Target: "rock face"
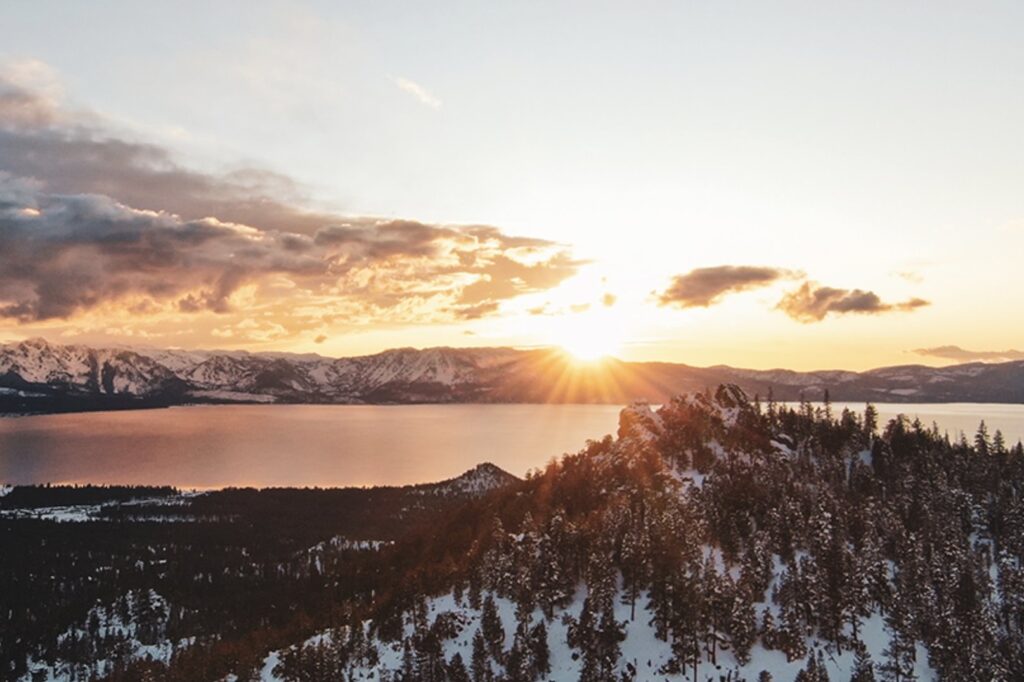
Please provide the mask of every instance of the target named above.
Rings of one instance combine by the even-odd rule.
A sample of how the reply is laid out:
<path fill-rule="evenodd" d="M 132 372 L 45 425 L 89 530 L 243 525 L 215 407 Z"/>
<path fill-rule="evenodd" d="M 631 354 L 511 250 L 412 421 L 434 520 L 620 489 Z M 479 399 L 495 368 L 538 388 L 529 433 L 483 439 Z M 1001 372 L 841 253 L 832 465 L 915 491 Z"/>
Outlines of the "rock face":
<path fill-rule="evenodd" d="M 369 356 L 345 358 L 267 353 L 106 348 L 51 344 L 41 338 L 0 346 L 0 413 L 44 412 L 155 406 L 202 402 L 418 403 L 471 402 L 592 403 L 624 404 L 640 399 L 661 403 L 676 393 L 699 391 L 710 385 L 733 384 L 752 395 L 766 396 L 770 389 L 777 400 L 820 399 L 826 389 L 834 400 L 890 402 L 1024 402 L 1024 362 L 968 364 L 942 368 L 911 366 L 882 368 L 861 373 L 841 371 L 746 370 L 722 366 L 703 368 L 667 363 L 629 363 L 611 359 L 595 364 L 580 364 L 555 349 L 523 351 L 509 348 L 464 348 L 396 349 Z"/>

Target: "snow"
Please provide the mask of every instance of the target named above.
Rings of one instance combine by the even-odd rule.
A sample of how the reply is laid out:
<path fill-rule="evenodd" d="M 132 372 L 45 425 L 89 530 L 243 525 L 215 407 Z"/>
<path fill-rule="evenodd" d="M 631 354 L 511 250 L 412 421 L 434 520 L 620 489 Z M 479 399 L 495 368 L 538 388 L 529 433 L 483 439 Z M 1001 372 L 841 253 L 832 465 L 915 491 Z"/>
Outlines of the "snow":
<path fill-rule="evenodd" d="M 342 536 L 333 536 L 332 538 L 318 543 L 306 549 L 305 552 L 311 554 L 322 553 L 328 549 L 341 550 L 370 551 L 378 551 L 382 548 L 394 544 L 392 540 L 352 540 Z"/>
<path fill-rule="evenodd" d="M 621 410 L 619 420 L 620 427 L 623 431 L 624 436 L 633 438 L 645 443 L 654 443 L 663 431 L 664 427 L 662 417 L 646 402 L 635 402 Z"/>
<path fill-rule="evenodd" d="M 623 625 L 626 637 L 621 644 L 619 671 L 630 665 L 637 671 L 636 680 L 665 680 L 669 682 L 693 682 L 692 668 L 681 674 L 669 675 L 657 672 L 673 657 L 670 644 L 657 637 L 652 612 L 648 610 L 649 595 L 644 591 L 638 594 L 635 617 L 631 618 L 631 607 L 624 591 L 619 590 L 614 602 L 615 618 Z M 750 663 L 740 666 L 730 650 L 720 649 L 716 666 L 704 659 L 698 667 L 698 682 L 715 679 L 732 671 L 743 679 L 754 680 L 763 669 L 769 671 L 777 681 L 792 680 L 806 665 L 807 656 L 788 662 L 783 652 L 765 649 L 759 642 L 752 648 Z M 546 622 L 551 669 L 545 680 L 573 680 L 579 678 L 583 659 L 567 643 L 568 627 L 564 617 L 579 618 L 587 592 L 586 587 L 580 584 L 573 599 L 565 608 L 556 610 L 552 619 Z M 449 661 L 458 652 L 467 666 L 471 657 L 473 636 L 480 627 L 482 611 L 472 608 L 464 598 L 460 605 L 449 593 L 427 600 L 428 623 L 446 611 L 456 614 L 464 624 L 455 637 L 443 643 L 444 657 Z M 847 680 L 853 668 L 855 653 L 848 649 L 838 652 L 830 644 L 809 636 L 807 643 L 808 652 L 821 651 L 830 679 Z M 890 637 L 882 615 L 876 612 L 861 622 L 859 634 L 876 666 L 883 661 Z M 378 643 L 379 664 L 372 668 L 355 668 L 348 680 L 380 679 L 385 671 L 401 670 L 403 651 L 400 643 Z M 506 636 L 505 649 L 512 647 L 516 623 L 516 606 L 512 601 L 492 594 Z M 938 679 L 935 671 L 929 667 L 926 649 L 918 642 L 915 674 L 924 682 Z M 265 658 L 260 679 L 264 682 L 284 682 L 273 670 L 280 659 L 280 652 L 274 651 Z M 719 570 L 727 570 L 718 551 L 705 548 L 705 556 L 712 554 Z M 755 606 L 758 615 L 767 607 L 775 611 L 776 605 L 759 602 Z M 545 617 L 538 607 L 531 616 L 531 625 Z M 785 565 L 775 556 L 776 581 Z M 407 619 L 404 635 L 412 635 L 412 623 Z"/>
<path fill-rule="evenodd" d="M 14 485 L 4 484 L 0 486 L 0 497 L 4 497 L 13 491 Z"/>
<path fill-rule="evenodd" d="M 268 655 L 260 672 L 260 678 L 261 682 L 273 682 L 280 679 L 274 675 L 274 670 L 280 662 L 280 658 L 279 653 L 275 651 Z"/>
<path fill-rule="evenodd" d="M 74 505 L 72 506 L 63 506 L 32 508 L 20 508 L 0 510 L 0 518 L 29 519 L 46 520 L 60 522 L 82 522 L 94 520 L 101 510 L 101 505 Z"/>
<path fill-rule="evenodd" d="M 58 635 L 57 641 L 61 642 L 73 636 L 82 637 L 87 635 L 90 621 L 95 620 L 99 625 L 98 633 L 100 637 L 109 637 L 123 640 L 129 650 L 125 660 L 140 660 L 147 659 L 168 663 L 175 651 L 191 646 L 195 641 L 194 636 L 174 641 L 164 638 L 151 643 L 145 643 L 139 640 L 139 625 L 132 616 L 142 611 L 143 605 L 153 615 L 150 625 L 161 631 L 165 630 L 170 617 L 171 609 L 166 599 L 152 589 L 145 593 L 127 593 L 121 599 L 129 615 L 128 620 L 122 620 L 117 604 L 95 605 L 79 624 Z M 59 660 L 49 664 L 29 659 L 27 672 L 17 682 L 34 682 L 41 679 L 57 682 L 68 682 L 81 678 L 76 675 L 75 666 L 67 661 Z M 93 663 L 94 669 L 99 676 L 110 672 L 111 661 L 101 660 Z M 141 594 L 146 604 L 142 603 L 139 598 Z"/>
<path fill-rule="evenodd" d="M 146 508 L 182 505 L 190 498 L 203 493 L 188 492 L 172 496 L 134 499 L 121 502 L 109 502 L 91 505 L 72 505 L 28 508 L 18 507 L 7 509 L 0 509 L 0 518 L 44 520 L 65 523 L 73 523 L 103 520 L 101 514 L 104 509 L 114 507 L 129 510 L 139 510 L 128 515 L 126 519 L 135 522 L 180 522 L 201 520 L 197 517 L 176 515 L 170 516 L 145 514 Z M 14 488 L 8 485 L 0 488 L 0 497 L 9 494 Z"/>
<path fill-rule="evenodd" d="M 785 455 L 789 456 L 793 456 L 795 452 L 791 444 L 785 443 L 779 440 L 772 439 L 770 443 L 777 451 Z"/>
<path fill-rule="evenodd" d="M 423 494 L 447 496 L 452 495 L 458 495 L 479 496 L 500 488 L 518 479 L 513 475 L 503 470 L 490 462 L 484 462 L 455 478 L 433 484 L 426 484 L 418 487 Z"/>

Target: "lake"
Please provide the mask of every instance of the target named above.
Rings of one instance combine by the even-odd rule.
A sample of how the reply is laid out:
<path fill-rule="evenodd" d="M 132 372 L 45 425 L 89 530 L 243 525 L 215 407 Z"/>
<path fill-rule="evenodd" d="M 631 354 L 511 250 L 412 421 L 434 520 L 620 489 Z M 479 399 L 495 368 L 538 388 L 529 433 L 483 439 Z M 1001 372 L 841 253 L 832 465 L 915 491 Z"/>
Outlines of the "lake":
<path fill-rule="evenodd" d="M 451 478 L 486 460 L 520 476 L 562 454 L 579 450 L 588 438 L 598 438 L 617 429 L 618 405 L 435 405 L 379 406 L 248 405 L 179 407 L 172 409 L 54 415 L 0 419 L 0 482 L 18 484 L 43 483 L 168 484 L 184 488 L 216 488 L 230 486 L 339 486 L 418 483 Z M 933 420 L 955 437 L 961 430 L 972 435 L 980 419 L 985 419 L 991 433 L 1001 428 L 1009 444 L 1024 436 L 1024 405 L 959 404 L 897 405 L 877 404 L 882 423 L 899 412 L 918 417 L 929 426 Z M 850 408 L 862 412 L 863 403 L 853 403 Z"/>
<path fill-rule="evenodd" d="M 1008 446 L 1024 438 L 1024 405 L 1016 404 L 974 403 L 905 403 L 899 404 L 873 403 L 879 414 L 879 430 L 882 430 L 887 422 L 902 413 L 912 420 L 916 417 L 929 429 L 934 421 L 938 425 L 941 432 L 947 432 L 951 439 L 957 439 L 962 431 L 971 443 L 981 420 L 985 421 L 990 437 L 998 429 L 1002 431 Z M 865 403 L 834 402 L 832 406 L 834 414 L 838 415 L 844 407 L 863 415 Z"/>

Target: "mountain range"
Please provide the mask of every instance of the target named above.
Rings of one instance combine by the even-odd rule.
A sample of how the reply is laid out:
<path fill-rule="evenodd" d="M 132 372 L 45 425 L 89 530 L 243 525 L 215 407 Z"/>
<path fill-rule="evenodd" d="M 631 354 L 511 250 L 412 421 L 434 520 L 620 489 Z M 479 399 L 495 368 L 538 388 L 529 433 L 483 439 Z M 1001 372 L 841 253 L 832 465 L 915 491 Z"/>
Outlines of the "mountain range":
<path fill-rule="evenodd" d="M 60 345 L 38 338 L 0 346 L 0 413 L 15 414 L 151 407 L 201 403 L 308 403 L 333 404 L 476 403 L 595 403 L 624 404 L 638 399 L 658 403 L 677 393 L 697 391 L 723 383 L 736 384 L 752 395 L 773 396 L 776 400 L 821 399 L 827 389 L 832 400 L 890 402 L 1024 402 L 1024 361 L 964 364 L 939 368 L 916 365 L 887 367 L 861 372 L 834 370 L 803 372 L 782 369 L 756 370 L 724 366 L 700 367 L 666 362 L 627 362 L 611 358 L 582 364 L 558 349 L 466 348 L 395 349 L 368 356 L 333 358 L 312 354 L 254 353 L 242 351 L 204 351 Z"/>

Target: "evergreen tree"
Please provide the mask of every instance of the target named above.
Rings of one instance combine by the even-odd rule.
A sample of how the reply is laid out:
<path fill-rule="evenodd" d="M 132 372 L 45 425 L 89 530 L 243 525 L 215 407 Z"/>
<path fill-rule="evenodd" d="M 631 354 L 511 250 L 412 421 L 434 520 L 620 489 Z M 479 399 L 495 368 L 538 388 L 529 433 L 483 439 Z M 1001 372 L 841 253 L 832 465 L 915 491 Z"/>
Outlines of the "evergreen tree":
<path fill-rule="evenodd" d="M 478 629 L 474 635 L 472 645 L 471 669 L 473 682 L 491 682 L 493 679 L 493 674 L 490 662 L 487 643 L 482 631 Z"/>
<path fill-rule="evenodd" d="M 989 438 L 987 427 L 983 419 L 979 424 L 979 425 L 974 438 L 974 447 L 978 455 L 986 456 L 990 454 L 991 448 L 991 442 Z"/>
<path fill-rule="evenodd" d="M 456 652 L 447 666 L 447 674 L 449 682 L 470 682 L 470 677 L 460 653 Z"/>
<path fill-rule="evenodd" d="M 483 634 L 488 650 L 495 660 L 500 663 L 504 661 L 504 650 L 505 632 L 494 601 L 493 595 L 489 592 L 484 600 L 481 618 L 481 625 Z"/>
<path fill-rule="evenodd" d="M 851 677 L 850 682 L 875 682 L 874 666 L 866 647 L 861 643 L 855 648 L 855 655 L 854 666 Z"/>

